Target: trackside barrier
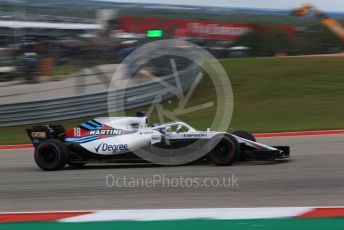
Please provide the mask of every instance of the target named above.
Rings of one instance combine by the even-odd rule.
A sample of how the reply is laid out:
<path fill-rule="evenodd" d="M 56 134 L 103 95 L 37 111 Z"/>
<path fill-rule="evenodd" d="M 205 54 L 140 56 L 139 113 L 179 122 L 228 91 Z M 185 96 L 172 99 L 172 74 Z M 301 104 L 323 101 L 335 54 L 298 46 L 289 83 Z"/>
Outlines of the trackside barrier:
<path fill-rule="evenodd" d="M 0 104 L 0 127 L 12 126 L 70 119 L 87 116 L 92 116 L 108 112 L 108 92 L 111 99 L 109 108 L 113 108 L 111 112 L 120 111 L 124 109 L 132 109 L 151 104 L 159 94 L 162 101 L 173 97 L 179 92 L 172 92 L 164 86 L 158 81 L 152 81 L 141 84 L 133 85 L 125 89 L 120 89 L 115 91 L 87 94 L 69 97 L 62 97 L 44 100 L 11 104 Z M 198 66 L 192 65 L 179 72 L 179 76 L 183 91 L 188 90 L 196 78 L 199 71 Z M 165 82 L 175 87 L 176 85 L 175 77 L 172 74 L 161 78 Z"/>

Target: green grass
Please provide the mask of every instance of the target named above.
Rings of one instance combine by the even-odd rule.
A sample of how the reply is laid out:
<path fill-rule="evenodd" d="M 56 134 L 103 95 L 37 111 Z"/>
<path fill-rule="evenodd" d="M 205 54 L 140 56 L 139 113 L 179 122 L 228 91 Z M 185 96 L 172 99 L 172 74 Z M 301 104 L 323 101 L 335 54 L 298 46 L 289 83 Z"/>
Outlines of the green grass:
<path fill-rule="evenodd" d="M 242 128 L 257 132 L 274 131 L 309 130 L 324 129 L 333 129 L 344 128 L 344 122 L 343 118 L 344 110 L 344 81 L 343 77 L 344 69 L 344 59 L 324 59 L 278 58 L 254 58 L 248 59 L 223 60 L 223 64 L 230 75 L 234 90 L 235 104 L 232 128 Z"/>
<path fill-rule="evenodd" d="M 234 97 L 234 112 L 230 129 L 244 129 L 254 132 L 289 131 L 304 130 L 335 129 L 344 128 L 344 121 L 343 117 L 344 111 L 344 59 L 324 58 L 247 58 L 243 59 L 225 59 L 220 61 L 228 73 L 233 87 Z M 25 135 L 24 128 L 30 126 L 18 126 L 20 127 L 0 128 L 0 144 L 28 143 L 29 139 Z M 197 128 L 203 129 L 209 126 L 214 114 L 213 107 L 188 114 L 180 117 Z M 197 88 L 188 106 L 210 101 L 216 101 L 212 82 L 207 79 Z M 82 118 L 58 122 L 70 127 L 89 118 Z M 172 104 L 164 103 L 163 105 L 168 109 L 173 107 L 177 100 L 172 100 Z M 156 115 L 152 115 L 151 121 L 156 121 Z M 127 114 L 133 114 L 132 110 Z"/>

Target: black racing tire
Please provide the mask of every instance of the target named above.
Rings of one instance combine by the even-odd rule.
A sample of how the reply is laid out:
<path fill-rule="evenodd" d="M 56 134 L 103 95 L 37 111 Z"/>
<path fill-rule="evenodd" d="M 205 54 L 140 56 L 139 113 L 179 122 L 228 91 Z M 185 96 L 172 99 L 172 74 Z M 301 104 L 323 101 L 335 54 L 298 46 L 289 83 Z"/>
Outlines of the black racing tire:
<path fill-rule="evenodd" d="M 245 139 L 256 142 L 256 139 L 252 133 L 242 130 L 239 130 L 232 132 L 232 134 Z"/>
<path fill-rule="evenodd" d="M 247 131 L 242 130 L 238 130 L 233 132 L 232 133 L 232 134 L 245 139 L 256 142 L 256 139 L 253 134 Z M 246 157 L 244 153 L 242 152 L 239 157 L 240 162 L 241 161 L 245 161 L 246 159 Z"/>
<path fill-rule="evenodd" d="M 59 170 L 63 168 L 68 161 L 70 155 L 67 147 L 64 143 L 59 140 L 53 139 L 49 139 L 42 142 L 35 148 L 34 157 L 36 164 L 42 169 L 46 171 L 48 171 Z"/>
<path fill-rule="evenodd" d="M 86 163 L 67 163 L 70 167 L 75 168 L 79 168 L 83 167 Z"/>
<path fill-rule="evenodd" d="M 220 140 L 216 139 L 220 137 L 216 137 L 211 141 L 215 141 L 216 144 L 208 154 L 210 161 L 219 166 L 227 166 L 233 164 L 238 158 L 240 154 L 240 145 L 236 138 L 229 134 L 225 134 L 227 135 L 222 136 Z"/>

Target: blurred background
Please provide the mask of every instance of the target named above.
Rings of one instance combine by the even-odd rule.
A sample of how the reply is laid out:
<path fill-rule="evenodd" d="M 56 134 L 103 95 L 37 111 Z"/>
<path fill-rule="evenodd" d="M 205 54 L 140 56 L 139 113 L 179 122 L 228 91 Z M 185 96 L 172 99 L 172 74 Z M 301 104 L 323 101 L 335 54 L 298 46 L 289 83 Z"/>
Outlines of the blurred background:
<path fill-rule="evenodd" d="M 344 229 L 344 220 L 343 215 L 344 176 L 343 172 L 344 94 L 344 0 L 314 0 L 306 2 L 302 0 L 186 0 L 111 0 L 107 1 L 75 0 L 0 0 L 0 174 L 0 222 L 10 221 L 17 215 L 20 221 L 31 221 L 16 229 L 54 229 L 54 222 L 49 222 L 51 214 L 39 213 L 47 223 L 33 223 L 32 215 L 22 215 L 24 211 L 60 211 L 56 218 L 62 213 L 76 217 L 67 210 L 100 210 L 141 209 L 138 220 L 148 220 L 153 216 L 165 217 L 170 220 L 177 216 L 192 218 L 197 213 L 203 217 L 220 218 L 212 225 L 198 218 L 174 222 L 177 229 L 208 229 L 211 225 L 218 229 L 306 229 L 305 224 L 310 229 Z M 208 130 L 216 112 L 226 118 L 232 116 L 223 108 L 230 107 L 230 103 L 220 104 L 219 98 L 224 98 L 225 93 L 218 94 L 216 80 L 229 77 L 232 87 L 223 87 L 234 96 L 233 114 L 228 131 L 246 130 L 256 135 L 258 142 L 273 146 L 291 146 L 291 160 L 261 162 L 241 161 L 228 168 L 205 164 L 175 167 L 150 165 L 87 165 L 81 169 L 67 167 L 60 171 L 43 173 L 35 166 L 31 142 L 25 130 L 36 124 L 60 124 L 69 129 L 98 116 L 108 116 L 108 100 L 113 113 L 124 111 L 126 116 L 133 116 L 139 111 L 150 112 L 150 124 L 163 123 L 158 109 L 170 114 L 200 130 Z M 112 80 L 122 61 L 145 44 L 171 38 L 179 38 L 171 44 L 175 51 L 185 52 L 205 49 L 215 56 L 227 74 L 219 74 L 210 78 L 204 72 L 201 80 L 197 80 L 203 66 L 176 55 L 166 55 L 164 47 L 136 60 L 135 65 L 127 65 L 128 73 Z M 157 175 L 178 180 L 184 178 L 205 180 L 211 178 L 239 178 L 240 187 L 231 189 L 217 186 L 206 187 L 169 187 L 160 182 L 153 186 L 113 187 L 105 186 L 108 176 L 149 181 Z M 150 230 L 172 226 L 169 220 L 159 222 L 141 221 L 134 224 L 122 220 L 115 226 L 108 222 L 81 223 L 80 225 L 56 223 L 56 228 L 62 226 L 66 229 L 113 227 L 122 229 L 137 228 Z M 272 219 L 270 224 L 263 219 L 258 221 L 246 219 L 275 213 L 277 218 L 293 209 L 271 209 L 266 207 L 297 207 L 298 217 L 290 219 Z M 133 218 L 129 212 L 97 213 L 100 218 L 112 216 Z M 233 220 L 232 225 L 221 218 L 236 218 L 236 211 L 220 210 L 219 208 L 237 208 L 243 220 Z M 171 208 L 209 208 L 218 210 L 189 211 L 173 212 Z M 307 215 L 300 207 L 322 207 Z M 195 49 L 180 40 L 191 42 L 200 46 Z M 151 208 L 169 208 L 163 212 L 147 210 Z M 81 218 L 89 216 L 87 212 L 78 212 Z M 10 211 L 20 212 L 16 214 L 3 214 Z M 265 207 L 248 211 L 250 207 Z M 179 83 L 174 78 L 178 72 Z M 8 224 L 13 230 L 17 225 Z M 125 91 L 124 97 L 119 93 Z"/>
<path fill-rule="evenodd" d="M 109 2 L 84 0 L 62 0 L 58 1 L 36 0 L 10 1 L 2 0 L 0 6 L 0 126 L 13 128 L 0 128 L 1 143 L 24 142 L 18 136 L 28 140 L 19 134 L 23 129 L 22 125 L 59 120 L 67 125 L 89 117 L 106 113 L 106 99 L 109 82 L 119 63 L 136 48 L 152 41 L 171 38 L 178 38 L 197 44 L 219 59 L 231 77 L 235 99 L 235 106 L 232 127 L 249 128 L 253 131 L 273 131 L 306 129 L 337 128 L 344 125 L 342 119 L 338 119 L 338 104 L 342 103 L 343 95 L 343 52 L 344 31 L 343 26 L 344 14 L 339 7 L 333 6 L 330 11 L 320 8 L 327 4 L 316 4 L 299 1 L 261 5 L 230 5 L 217 3 L 204 5 L 194 1 L 188 5 L 176 4 L 171 5 L 158 1 L 154 3 Z M 149 72 L 158 77 L 171 76 L 172 69 L 168 60 L 159 58 L 148 63 Z M 176 58 L 176 66 L 187 76 L 195 72 L 188 61 Z M 147 81 L 147 73 L 138 71 L 135 78 L 131 77 L 129 85 L 138 87 Z M 199 98 L 212 99 L 214 93 L 207 93 L 210 83 L 205 79 L 200 90 L 204 93 L 196 92 Z M 199 119 L 193 124 L 200 128 L 207 125 L 209 111 L 198 115 Z M 145 109 L 142 101 L 128 105 L 128 109 Z M 265 111 L 272 106 L 277 108 L 275 117 Z M 254 110 L 255 116 L 250 115 Z M 89 104 L 95 105 L 92 109 Z"/>

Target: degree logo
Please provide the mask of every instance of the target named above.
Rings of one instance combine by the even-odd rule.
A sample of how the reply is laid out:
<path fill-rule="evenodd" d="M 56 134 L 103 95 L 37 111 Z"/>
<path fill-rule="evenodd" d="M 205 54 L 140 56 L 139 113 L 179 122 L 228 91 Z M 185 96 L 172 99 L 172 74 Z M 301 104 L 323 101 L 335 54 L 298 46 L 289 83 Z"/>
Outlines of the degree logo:
<path fill-rule="evenodd" d="M 128 144 L 120 144 L 116 145 L 115 143 L 115 145 L 107 144 L 102 142 L 102 143 L 99 144 L 99 146 L 95 148 L 95 149 L 98 154 L 99 150 L 100 150 L 104 152 L 110 152 L 115 153 L 119 151 L 129 150 L 128 149 Z"/>
<path fill-rule="evenodd" d="M 99 148 L 100 148 L 103 143 L 104 142 L 101 142 L 98 147 L 95 148 L 96 152 L 98 153 Z"/>

